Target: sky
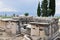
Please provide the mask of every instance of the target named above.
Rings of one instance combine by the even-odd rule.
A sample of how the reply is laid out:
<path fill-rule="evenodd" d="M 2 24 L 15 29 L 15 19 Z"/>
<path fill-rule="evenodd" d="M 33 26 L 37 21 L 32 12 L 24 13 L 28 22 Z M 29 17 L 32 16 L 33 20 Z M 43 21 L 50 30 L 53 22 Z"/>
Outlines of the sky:
<path fill-rule="evenodd" d="M 27 12 L 28 13 L 30 14 L 28 15 L 36 15 L 37 12 L 38 0 L 0 0 L 0 12 L 20 12 L 19 14 L 23 14 Z M 59 11 L 60 13 L 60 0 L 56 0 L 56 14 L 54 15 L 59 14 L 60 14 Z M 39 0 L 41 4 L 41 2 L 43 0 Z M 0 14 L 1 14 L 2 13 L 0 13 Z"/>

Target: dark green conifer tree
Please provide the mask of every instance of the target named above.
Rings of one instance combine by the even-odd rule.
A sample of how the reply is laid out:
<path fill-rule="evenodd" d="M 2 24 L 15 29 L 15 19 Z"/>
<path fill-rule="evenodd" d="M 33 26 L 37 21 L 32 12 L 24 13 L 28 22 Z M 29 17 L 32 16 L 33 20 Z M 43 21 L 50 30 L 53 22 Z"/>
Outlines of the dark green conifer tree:
<path fill-rule="evenodd" d="M 42 3 L 41 7 L 42 11 L 41 9 L 42 15 L 43 17 L 47 17 L 48 15 L 47 11 L 48 7 L 48 1 L 47 0 L 43 0 Z"/>
<path fill-rule="evenodd" d="M 41 15 L 40 3 L 39 1 L 37 11 L 37 16 L 40 17 Z"/>
<path fill-rule="evenodd" d="M 55 14 L 55 0 L 50 0 L 49 5 L 49 9 L 53 10 L 49 13 L 49 16 L 54 16 Z"/>

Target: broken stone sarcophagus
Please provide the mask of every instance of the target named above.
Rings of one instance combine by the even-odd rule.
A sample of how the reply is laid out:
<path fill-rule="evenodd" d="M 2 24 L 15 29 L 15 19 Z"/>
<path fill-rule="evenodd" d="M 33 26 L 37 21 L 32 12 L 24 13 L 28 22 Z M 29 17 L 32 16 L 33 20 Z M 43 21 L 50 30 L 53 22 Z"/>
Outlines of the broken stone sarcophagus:
<path fill-rule="evenodd" d="M 58 30 L 59 29 L 58 22 L 58 18 L 53 18 L 49 17 L 51 18 L 47 17 L 38 17 L 36 18 L 37 17 L 33 18 L 34 22 L 30 22 L 31 26 L 31 36 L 33 37 L 34 35 L 35 38 L 40 37 L 41 40 L 45 40 L 43 39 L 48 40 L 50 38 L 54 37 L 54 35 Z"/>

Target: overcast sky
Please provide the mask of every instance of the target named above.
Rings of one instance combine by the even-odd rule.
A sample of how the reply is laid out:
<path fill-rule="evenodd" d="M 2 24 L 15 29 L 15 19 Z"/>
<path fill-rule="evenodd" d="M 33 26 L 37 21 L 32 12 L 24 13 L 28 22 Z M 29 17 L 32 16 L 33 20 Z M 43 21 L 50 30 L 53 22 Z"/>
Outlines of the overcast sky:
<path fill-rule="evenodd" d="M 4 11 L 5 12 L 18 12 L 23 13 L 27 12 L 31 15 L 36 15 L 37 6 L 38 4 L 38 0 L 0 0 L 0 12 Z M 60 13 L 60 0 L 56 0 L 56 14 L 60 14 L 59 11 Z M 42 0 L 39 1 L 41 2 Z"/>

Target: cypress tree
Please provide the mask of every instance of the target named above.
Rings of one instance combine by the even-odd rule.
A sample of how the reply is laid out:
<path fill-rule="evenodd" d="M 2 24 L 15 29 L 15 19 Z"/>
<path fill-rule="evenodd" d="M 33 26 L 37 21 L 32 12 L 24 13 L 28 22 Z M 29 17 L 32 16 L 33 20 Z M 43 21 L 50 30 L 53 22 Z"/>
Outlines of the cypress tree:
<path fill-rule="evenodd" d="M 40 17 L 41 15 L 40 3 L 39 1 L 37 11 L 37 16 Z"/>
<path fill-rule="evenodd" d="M 53 16 L 55 15 L 55 0 L 50 0 L 49 5 L 49 9 L 53 10 L 49 13 L 49 17 L 50 15 Z"/>
<path fill-rule="evenodd" d="M 42 16 L 48 16 L 47 10 L 48 8 L 48 1 L 47 0 L 43 0 L 42 3 L 41 7 L 42 9 Z"/>

